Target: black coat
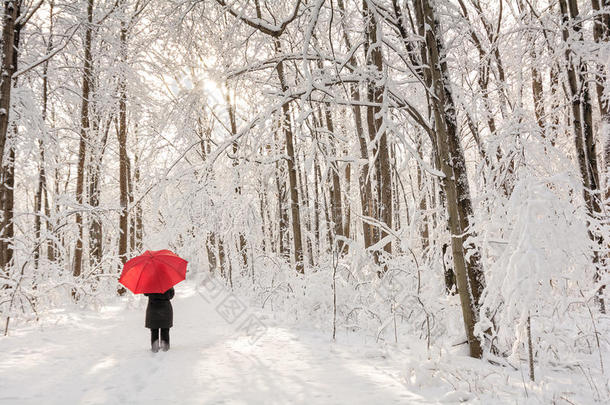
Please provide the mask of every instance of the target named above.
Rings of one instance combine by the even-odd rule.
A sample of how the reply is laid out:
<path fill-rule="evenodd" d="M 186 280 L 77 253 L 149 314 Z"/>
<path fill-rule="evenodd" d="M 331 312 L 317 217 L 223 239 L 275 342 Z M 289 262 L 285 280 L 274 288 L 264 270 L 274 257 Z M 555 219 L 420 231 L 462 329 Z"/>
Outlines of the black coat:
<path fill-rule="evenodd" d="M 149 299 L 146 311 L 145 327 L 150 329 L 165 328 L 171 328 L 173 325 L 173 309 L 170 301 L 174 296 L 174 288 L 172 287 L 164 293 L 149 293 L 145 294 Z"/>

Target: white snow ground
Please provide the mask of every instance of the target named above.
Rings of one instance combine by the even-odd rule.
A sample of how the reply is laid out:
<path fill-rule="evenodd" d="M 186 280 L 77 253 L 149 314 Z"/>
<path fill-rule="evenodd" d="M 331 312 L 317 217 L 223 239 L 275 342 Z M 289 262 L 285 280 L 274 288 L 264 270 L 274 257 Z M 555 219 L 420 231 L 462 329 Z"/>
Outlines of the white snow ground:
<path fill-rule="evenodd" d="M 179 289 L 174 300 L 174 326 L 171 330 L 171 348 L 169 352 L 151 353 L 149 347 L 149 330 L 144 328 L 144 305 L 128 310 L 119 305 L 102 308 L 101 312 L 57 312 L 57 324 L 14 329 L 8 337 L 0 339 L 0 404 L 133 404 L 142 403 L 217 404 L 362 403 L 379 403 L 388 404 L 424 400 L 419 396 L 409 392 L 402 383 L 399 369 L 390 367 L 380 358 L 367 357 L 353 348 L 330 344 L 328 338 L 316 333 L 301 337 L 291 330 L 269 325 L 265 334 L 252 345 L 248 337 L 221 318 L 213 306 L 191 290 Z"/>
<path fill-rule="evenodd" d="M 45 321 L 33 326 L 16 326 L 7 337 L 0 337 L 0 404 L 237 404 L 379 404 L 460 403 L 549 403 L 564 397 L 574 399 L 576 383 L 566 374 L 534 385 L 524 383 L 520 373 L 503 373 L 497 366 L 482 366 L 480 361 L 454 355 L 433 362 L 417 351 L 389 351 L 373 344 L 346 343 L 344 338 L 333 344 L 327 334 L 284 327 L 268 318 L 262 318 L 268 330 L 254 344 L 246 334 L 224 320 L 216 310 L 217 302 L 207 302 L 188 284 L 179 286 L 174 301 L 174 326 L 171 331 L 171 351 L 154 354 L 149 350 L 149 331 L 143 327 L 145 299 L 124 300 L 96 311 L 58 310 Z M 592 397 L 576 395 L 581 400 Z M 528 397 L 523 396 L 527 385 Z"/>

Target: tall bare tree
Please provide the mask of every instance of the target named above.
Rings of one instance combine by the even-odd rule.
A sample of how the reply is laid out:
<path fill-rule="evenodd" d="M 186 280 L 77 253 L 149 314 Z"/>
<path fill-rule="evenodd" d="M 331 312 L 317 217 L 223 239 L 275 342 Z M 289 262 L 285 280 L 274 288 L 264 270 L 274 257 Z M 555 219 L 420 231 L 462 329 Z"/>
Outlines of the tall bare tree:
<path fill-rule="evenodd" d="M 2 59 L 0 69 L 1 73 L 0 82 L 0 167 L 3 167 L 3 160 L 5 152 L 5 148 L 8 132 L 10 108 L 11 104 L 12 76 L 15 71 L 14 60 L 15 49 L 14 45 L 15 39 L 15 31 L 17 27 L 20 10 L 22 1 L 11 1 L 5 0 L 3 6 L 2 52 Z"/>
<path fill-rule="evenodd" d="M 74 252 L 73 273 L 75 277 L 81 276 L 82 268 L 83 246 L 83 219 L 84 187 L 87 153 L 87 147 L 90 128 L 90 118 L 89 109 L 91 93 L 92 77 L 92 45 L 93 23 L 93 14 L 94 0 L 87 0 L 87 19 L 85 24 L 84 52 L 83 73 L 81 95 L 81 123 L 79 145 L 77 173 L 76 198 L 78 205 L 75 217 L 78 233 Z"/>
<path fill-rule="evenodd" d="M 127 259 L 127 253 L 129 233 L 128 208 L 128 176 L 130 176 L 128 169 L 127 142 L 127 80 L 126 76 L 127 60 L 127 39 L 128 27 L 126 3 L 122 1 L 122 15 L 120 27 L 120 53 L 119 57 L 122 71 L 119 78 L 119 91 L 118 122 L 119 126 L 117 135 L 119 146 L 119 167 L 120 209 L 119 229 L 120 231 L 119 242 L 119 256 L 124 264 Z"/>
<path fill-rule="evenodd" d="M 47 231 L 51 229 L 50 220 L 50 209 L 47 186 L 45 150 L 42 138 L 39 142 L 39 159 L 40 157 L 39 167 L 38 184 L 35 199 L 35 234 L 37 243 L 34 254 L 34 266 L 38 266 L 42 244 L 41 237 L 41 227 L 43 214 L 45 218 Z M 49 62 L 48 60 L 43 63 L 42 82 L 42 112 L 41 117 L 44 125 L 47 123 L 48 109 L 48 82 Z M 49 55 L 53 47 L 53 40 L 54 0 L 49 1 L 49 35 L 47 42 L 46 53 Z M 54 258 L 54 248 L 52 240 L 47 242 L 47 257 L 51 262 Z M 44 213 L 42 210 L 42 201 L 44 198 Z"/>
<path fill-rule="evenodd" d="M 606 134 L 605 144 L 603 146 L 604 168 L 604 174 L 606 177 L 606 189 L 604 194 L 606 201 L 610 201 L 610 100 L 605 96 L 606 90 L 610 76 L 604 66 L 600 64 L 596 68 L 596 82 L 597 97 L 602 123 L 601 127 L 605 128 Z M 591 0 L 592 7 L 595 13 L 593 32 L 594 41 L 598 44 L 607 44 L 610 40 L 610 0 Z"/>
<path fill-rule="evenodd" d="M 464 245 L 465 237 L 472 234 L 469 224 L 472 208 L 464 155 L 457 132 L 456 111 L 448 81 L 447 62 L 444 56 L 443 43 L 435 10 L 429 0 L 415 0 L 415 12 L 420 34 L 425 40 L 424 65 L 423 73 L 427 77 L 426 81 L 432 84 L 430 97 L 435 125 L 435 149 L 443 176 L 442 185 L 445 196 L 455 274 L 460 298 L 465 329 L 472 357 L 482 357 L 482 343 L 473 331 L 478 318 L 478 310 L 484 282 L 484 278 L 478 254 Z"/>
<path fill-rule="evenodd" d="M 235 96 L 227 86 L 225 97 L 226 105 L 229 117 L 230 129 L 230 136 L 234 137 L 237 133 L 236 103 L 234 98 Z M 242 260 L 242 265 L 245 269 L 248 265 L 247 243 L 246 238 L 243 232 L 239 232 L 239 243 L 238 247 Z M 233 154 L 235 155 L 233 159 L 233 167 L 237 167 L 239 163 L 237 156 L 238 148 L 237 140 L 232 143 Z M 242 192 L 241 181 L 238 172 L 237 174 L 237 183 L 235 189 L 236 194 L 239 196 Z"/>
<path fill-rule="evenodd" d="M 9 134 L 9 118 L 11 103 L 11 92 L 14 85 L 12 78 L 17 68 L 19 40 L 22 25 L 20 21 L 22 1 L 4 1 L 4 8 L 2 58 L 2 63 L 0 75 L 0 154 L 0 211 L 2 215 L 0 223 L 0 268 L 6 270 L 13 257 L 13 249 L 12 245 L 14 236 L 13 212 L 14 202 L 14 171 L 15 149 L 11 142 Z M 2 159 L 6 153 L 5 148 L 8 143 L 8 160 Z"/>
<path fill-rule="evenodd" d="M 601 211 L 601 201 L 599 173 L 597 158 L 596 145 L 593 132 L 593 123 L 588 76 L 588 68 L 586 63 L 574 49 L 583 41 L 582 26 L 582 21 L 579 16 L 577 0 L 559 0 L 562 25 L 562 37 L 567 44 L 565 54 L 572 113 L 572 127 L 574 135 L 574 143 L 583 186 L 583 195 L 589 216 L 593 219 L 599 218 Z M 596 280 L 601 279 L 599 249 L 595 249 L 593 253 L 593 262 L 596 267 Z M 592 241 L 602 248 L 603 245 L 603 237 L 589 228 L 589 235 Z M 603 288 L 598 295 L 601 311 L 605 313 L 605 304 L 602 296 Z"/>
<path fill-rule="evenodd" d="M 339 167 L 337 161 L 327 157 L 330 168 L 330 175 L 331 179 L 330 186 L 330 195 L 331 213 L 333 228 L 334 243 L 338 252 L 343 252 L 344 246 L 344 241 L 336 239 L 344 236 L 343 219 L 342 198 L 340 176 Z M 329 142 L 330 150 L 328 152 L 332 156 L 337 156 L 337 150 L 334 138 L 335 134 L 335 130 L 330 106 L 327 104 L 323 106 L 324 110 L 326 128 L 330 137 Z"/>
<path fill-rule="evenodd" d="M 387 133 L 382 129 L 384 120 L 382 106 L 384 102 L 384 88 L 382 84 L 384 80 L 384 71 L 382 53 L 382 39 L 377 20 L 378 14 L 374 12 L 369 12 L 368 0 L 363 0 L 363 13 L 365 20 L 365 52 L 368 64 L 373 66 L 374 77 L 367 82 L 367 100 L 374 105 L 366 108 L 366 120 L 370 141 L 373 146 L 373 155 L 376 156 L 375 167 L 377 192 L 374 209 L 376 213 L 375 217 L 384 225 L 379 229 L 374 232 L 374 244 L 387 237 L 388 233 L 386 229 L 392 229 L 392 196 L 391 167 Z M 391 242 L 383 243 L 383 249 L 388 253 L 392 253 Z"/>

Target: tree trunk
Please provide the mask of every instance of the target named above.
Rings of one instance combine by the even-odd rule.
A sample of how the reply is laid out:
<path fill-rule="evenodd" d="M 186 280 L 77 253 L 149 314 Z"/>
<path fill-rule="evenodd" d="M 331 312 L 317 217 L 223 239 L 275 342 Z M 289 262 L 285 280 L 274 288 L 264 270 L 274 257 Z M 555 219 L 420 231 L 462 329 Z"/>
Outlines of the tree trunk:
<path fill-rule="evenodd" d="M 399 190 L 398 186 L 401 181 L 399 177 L 400 175 L 396 163 L 396 150 L 395 145 L 392 145 L 390 149 L 391 153 L 390 158 L 392 163 L 394 162 L 391 166 L 392 180 L 392 202 L 393 222 L 395 230 L 399 231 L 401 227 L 400 208 Z M 397 252 L 400 253 L 400 248 L 399 243 L 397 247 Z"/>
<path fill-rule="evenodd" d="M 128 169 L 127 142 L 127 100 L 126 77 L 124 71 L 120 73 L 119 82 L 119 129 L 118 133 L 119 153 L 119 165 L 120 211 L 119 228 L 120 232 L 119 243 L 119 256 L 123 265 L 127 260 L 127 253 L 129 233 L 128 210 L 128 178 L 129 174 Z M 120 33 L 120 57 L 121 67 L 123 70 L 127 68 L 127 29 L 126 22 L 122 19 Z"/>
<path fill-rule="evenodd" d="M 601 44 L 610 41 L 610 0 L 591 0 L 592 8 L 597 14 L 594 20 L 594 25 L 593 34 L 594 40 L 597 44 Z M 605 91 L 605 87 L 609 78 L 602 64 L 597 67 L 596 87 L 598 99 L 598 104 L 600 111 L 602 120 L 606 125 L 610 125 L 610 102 L 602 100 Z"/>
<path fill-rule="evenodd" d="M 237 132 L 236 114 L 235 111 L 236 105 L 234 100 L 231 100 L 230 94 L 230 90 L 227 85 L 226 94 L 226 99 L 225 99 L 229 116 L 231 136 L 235 136 Z M 248 261 L 246 239 L 244 233 L 240 231 L 238 236 L 239 240 L 239 251 L 242 261 L 242 265 L 244 269 L 248 267 Z M 236 156 L 238 149 L 238 145 L 235 140 L 232 145 L 233 153 L 235 156 L 233 160 L 232 165 L 234 168 L 238 166 L 239 162 Z M 235 188 L 236 195 L 241 195 L 241 186 L 240 182 L 239 171 L 235 169 L 238 183 Z"/>
<path fill-rule="evenodd" d="M 139 252 L 142 250 L 143 245 L 143 213 L 142 206 L 139 200 L 134 209 L 135 223 L 135 228 L 134 232 L 135 236 L 135 250 Z M 134 161 L 135 168 L 134 171 L 134 181 L 136 188 L 140 181 L 140 168 L 136 154 Z"/>
<path fill-rule="evenodd" d="M 540 74 L 536 66 L 536 53 L 534 47 L 534 43 L 531 44 L 532 48 L 530 54 L 532 58 L 532 67 L 531 71 L 532 79 L 532 90 L 535 114 L 537 123 L 540 129 L 542 137 L 546 137 L 545 113 L 543 91 L 542 79 Z"/>
<path fill-rule="evenodd" d="M 3 219 L 1 227 L 2 233 L 0 238 L 3 242 L 0 265 L 4 268 L 11 263 L 14 253 L 13 245 L 14 239 L 14 215 L 15 159 L 16 155 L 15 146 L 13 140 L 17 140 L 18 130 L 17 124 L 13 121 L 11 130 L 12 134 L 7 140 L 9 151 L 9 157 L 8 161 L 4 161 L 4 165 L 0 170 L 2 173 L 2 183 L 3 189 L 0 189 L 3 195 L 2 199 L 3 201 Z M 23 27 L 23 23 L 15 23 L 14 28 L 13 44 L 14 50 L 12 54 L 12 64 L 11 78 L 13 73 L 18 70 L 18 62 L 21 31 Z M 16 15 L 16 19 L 18 22 L 21 13 L 19 8 Z M 17 79 L 10 80 L 14 88 L 17 84 Z M 22 6 L 20 1 L 18 7 Z"/>
<path fill-rule="evenodd" d="M 84 57 L 83 78 L 81 98 L 81 122 L 77 174 L 76 199 L 78 204 L 75 221 L 76 220 L 78 231 L 74 254 L 73 273 L 74 277 L 80 277 L 82 269 L 83 241 L 83 219 L 84 187 L 85 169 L 86 153 L 90 127 L 89 113 L 90 93 L 92 79 L 91 75 L 92 63 L 92 41 L 93 19 L 93 6 L 94 0 L 87 0 L 87 22 L 85 28 Z"/>
<path fill-rule="evenodd" d="M 314 267 L 314 258 L 312 242 L 311 237 L 311 218 L 308 211 L 310 210 L 306 209 L 303 217 L 303 221 L 305 225 L 305 236 L 307 251 L 308 259 L 308 263 L 310 267 Z M 307 173 L 306 173 L 304 164 L 297 164 L 297 168 L 298 167 L 302 168 L 303 170 L 298 169 L 298 182 L 300 186 L 300 191 L 301 201 L 303 201 L 305 208 L 309 208 L 309 201 L 310 201 L 306 178 Z M 303 162 L 305 158 L 303 155 Z"/>
<path fill-rule="evenodd" d="M 207 233 L 205 246 L 207 254 L 209 269 L 210 273 L 214 274 L 217 271 L 218 265 L 216 250 L 216 231 L 211 230 Z M 200 150 L 203 163 L 206 161 L 209 154 L 209 148 L 211 133 L 211 131 L 206 128 L 205 129 L 200 125 L 198 135 L 200 139 Z M 139 171 L 136 164 L 136 171 L 139 181 Z M 199 119 L 199 125 L 202 122 Z"/>
<path fill-rule="evenodd" d="M 224 242 L 222 236 L 217 236 L 218 251 L 218 255 L 220 267 L 221 276 L 227 280 L 232 284 L 231 271 L 230 263 L 227 259 L 227 255 L 226 255 Z"/>
<path fill-rule="evenodd" d="M 600 189 L 596 147 L 593 134 L 592 115 L 592 110 L 589 93 L 588 75 L 586 63 L 568 46 L 565 53 L 572 110 L 573 127 L 576 153 L 583 185 L 583 195 L 589 216 L 594 220 L 601 215 Z M 573 43 L 569 40 L 571 34 L 568 29 L 568 24 L 572 19 L 573 35 L 576 42 L 582 42 L 582 23 L 580 19 L 576 0 L 559 0 L 563 28 L 562 33 L 564 41 L 568 44 Z M 601 248 L 593 250 L 593 263 L 596 268 L 595 281 L 601 280 L 601 271 L 599 252 L 603 246 L 603 237 L 589 228 L 589 238 Z M 602 287 L 598 294 L 598 300 L 602 312 L 605 312 L 605 306 Z"/>
<path fill-rule="evenodd" d="M 429 220 L 427 212 L 428 209 L 427 204 L 427 194 L 426 190 L 427 188 L 424 183 L 424 176 L 422 168 L 418 164 L 417 169 L 417 194 L 418 201 L 415 201 L 416 206 L 419 208 L 421 220 L 421 224 L 419 225 L 420 233 L 420 237 L 422 244 L 422 251 L 427 252 L 429 245 Z M 422 157 L 422 146 L 421 135 L 418 134 L 417 154 Z"/>
<path fill-rule="evenodd" d="M 459 140 L 456 120 L 457 112 L 453 98 L 452 92 L 449 86 L 447 60 L 444 54 L 441 35 L 436 31 L 434 35 L 437 40 L 437 54 L 442 58 L 437 62 L 440 69 L 440 75 L 444 92 L 443 103 L 446 128 L 448 132 L 448 137 L 451 160 L 451 164 L 457 191 L 457 200 L 460 225 L 464 236 L 462 240 L 466 240 L 466 236 L 476 236 L 470 229 L 470 218 L 473 214 L 469 185 L 466 169 L 466 163 L 463 151 Z M 467 272 L 469 280 L 469 284 L 476 309 L 475 314 L 478 314 L 478 309 L 484 286 L 484 276 L 480 261 L 480 254 L 476 249 L 472 249 L 465 257 L 469 257 L 467 265 Z M 499 53 L 493 52 L 498 66 L 500 84 L 505 82 Z M 505 180 L 500 184 L 508 197 L 512 191 L 512 183 Z M 510 175 L 514 172 L 514 165 L 511 160 L 508 171 Z M 502 152 L 498 148 L 497 153 Z M 438 23 L 434 26 L 438 28 Z"/>
<path fill-rule="evenodd" d="M 102 166 L 102 161 L 110 127 L 110 120 L 106 123 L 101 139 L 97 136 L 99 128 L 98 118 L 94 117 L 92 134 L 95 134 L 97 139 L 99 139 L 91 153 L 89 186 L 88 198 L 88 202 L 91 208 L 95 209 L 99 207 L 101 191 L 100 177 Z M 89 234 L 90 264 L 93 266 L 101 262 L 103 251 L 103 234 L 102 223 L 98 213 L 92 213 Z"/>
<path fill-rule="evenodd" d="M 325 104 L 324 111 L 326 126 L 329 134 L 330 154 L 332 156 L 327 156 L 327 162 L 331 175 L 330 190 L 331 218 L 333 225 L 333 251 L 335 248 L 339 252 L 343 252 L 344 241 L 336 239 L 343 236 L 343 229 L 342 196 L 338 165 L 335 159 L 337 154 L 337 150 L 335 146 L 334 133 L 334 125 L 329 105 Z"/>
<path fill-rule="evenodd" d="M 303 254 L 301 227 L 300 208 L 295 159 L 294 138 L 289 103 L 285 102 L 282 106 L 283 117 L 282 121 L 282 125 L 285 136 L 289 184 L 290 206 L 292 217 L 292 229 L 293 233 L 294 257 L 297 272 L 302 274 L 304 273 Z M 288 92 L 288 87 L 284 75 L 284 63 L 281 61 L 276 64 L 276 69 L 282 90 L 284 93 Z M 275 50 L 277 55 L 281 55 L 281 48 L 279 39 L 275 38 Z"/>
<path fill-rule="evenodd" d="M 534 346 L 532 343 L 532 320 L 530 315 L 528 311 L 527 318 L 527 351 L 530 369 L 530 381 L 535 381 L 536 378 L 534 372 Z"/>
<path fill-rule="evenodd" d="M 4 154 L 6 146 L 8 144 L 8 160 L 0 159 L 0 176 L 1 182 L 0 193 L 2 219 L 0 223 L 0 268 L 8 272 L 8 267 L 13 259 L 14 225 L 13 221 L 14 215 L 14 198 L 15 176 L 14 170 L 15 156 L 15 148 L 12 141 L 17 135 L 17 125 L 12 126 L 12 137 L 8 135 L 9 131 L 10 93 L 16 82 L 12 80 L 12 76 L 18 68 L 18 62 L 20 35 L 23 25 L 17 22 L 20 16 L 21 1 L 13 2 L 15 9 L 12 10 L 10 4 L 5 3 L 5 11 L 12 14 L 5 16 L 4 23 L 9 25 L 10 33 L 4 26 L 3 33 L 9 36 L 4 38 L 10 38 L 10 51 L 6 50 L 3 61 L 0 91 L 0 138 L 1 148 L 0 152 Z M 3 50 L 5 50 L 7 41 L 4 41 Z M 8 99 L 8 104 L 3 103 Z"/>
<path fill-rule="evenodd" d="M 276 162 L 275 179 L 277 191 L 279 223 L 278 224 L 278 251 L 281 257 L 285 259 L 289 259 L 288 232 L 289 220 L 288 215 L 288 211 L 285 206 L 286 194 L 286 185 L 284 173 L 284 165 L 280 162 Z"/>
<path fill-rule="evenodd" d="M 367 0 L 363 0 L 363 11 L 366 22 L 365 32 L 366 36 L 365 50 L 368 64 L 373 66 L 376 76 L 368 82 L 367 91 L 368 101 L 376 105 L 367 108 L 367 124 L 370 140 L 374 145 L 373 152 L 376 157 L 375 164 L 377 184 L 377 200 L 374 207 L 375 213 L 375 219 L 379 220 L 386 227 L 392 230 L 392 198 L 391 165 L 386 131 L 380 132 L 383 124 L 382 110 L 384 87 L 377 84 L 383 80 L 383 62 L 381 50 L 381 39 L 377 28 L 376 14 L 369 12 Z M 387 237 L 389 232 L 382 228 L 375 231 L 374 243 Z M 385 252 L 392 254 L 391 241 L 382 245 Z"/>
<path fill-rule="evenodd" d="M 373 210 L 372 204 L 373 200 L 371 188 L 369 168 L 368 143 L 367 139 L 364 133 L 364 128 L 362 118 L 361 108 L 359 104 L 361 98 L 358 84 L 350 84 L 350 96 L 354 103 L 351 108 L 353 113 L 356 134 L 358 139 L 360 151 L 360 157 L 363 163 L 359 168 L 359 190 L 361 206 L 361 213 L 363 217 L 371 217 Z M 362 226 L 365 249 L 373 245 L 374 241 L 374 229 L 366 220 L 362 220 Z M 352 50 L 352 46 L 348 35 L 344 20 L 342 18 L 343 38 L 347 48 Z M 343 0 L 338 0 L 338 5 L 341 12 L 345 17 L 345 10 Z M 349 60 L 350 66 L 358 67 L 356 58 L 352 55 Z"/>
<path fill-rule="evenodd" d="M 597 75 L 596 80 L 596 86 L 598 103 L 601 119 L 601 138 L 603 143 L 603 173 L 605 180 L 605 186 L 599 185 L 606 188 L 601 196 L 607 204 L 605 208 L 600 207 L 602 211 L 607 211 L 610 206 L 610 100 L 604 100 L 604 96 L 607 84 L 610 76 L 603 65 L 598 65 L 596 71 Z M 610 0 L 591 0 L 594 11 L 600 13 L 596 16 L 593 33 L 595 42 L 599 44 L 606 43 L 610 40 Z M 598 299 L 600 303 L 602 313 L 606 313 L 605 303 L 602 297 L 605 286 L 601 286 Z M 605 260 L 607 264 L 610 259 L 607 254 Z M 605 8 L 602 14 L 600 6 Z"/>
<path fill-rule="evenodd" d="M 131 159 L 127 156 L 127 178 L 128 200 L 128 206 L 133 207 L 134 200 L 133 191 L 133 187 L 131 163 Z M 132 252 L 135 250 L 135 215 L 131 214 L 128 218 L 129 240 L 129 251 Z"/>
<path fill-rule="evenodd" d="M 15 152 L 11 137 L 7 140 L 8 150 L 8 159 L 4 160 L 4 165 L 0 171 L 1 188 L 0 189 L 0 207 L 2 211 L 3 217 L 0 223 L 0 266 L 8 275 L 8 267 L 13 259 L 14 226 L 13 222 L 14 212 L 14 188 L 15 184 L 14 169 Z"/>
<path fill-rule="evenodd" d="M 601 122 L 600 127 L 602 131 L 600 139 L 605 140 L 603 147 L 603 155 L 604 159 L 603 174 L 605 177 L 605 188 L 604 197 L 606 201 L 610 201 L 610 101 L 603 98 L 608 81 L 610 77 L 604 66 L 601 64 L 596 67 L 596 85 L 598 105 L 600 110 Z M 595 18 L 594 28 L 593 31 L 594 39 L 597 44 L 607 43 L 610 39 L 610 0 L 591 0 L 593 10 L 599 14 Z"/>
<path fill-rule="evenodd" d="M 314 227 L 314 237 L 316 252 L 316 256 L 320 254 L 320 246 L 321 242 L 320 233 L 320 196 L 318 174 L 316 167 L 318 166 L 317 152 L 314 152 L 313 162 L 314 168 L 314 198 L 313 205 Z"/>
<path fill-rule="evenodd" d="M 39 170 L 38 183 L 35 198 L 35 229 L 34 231 L 36 244 L 33 257 L 34 261 L 34 268 L 38 268 L 38 267 L 42 244 L 41 237 L 41 226 L 42 222 L 41 217 L 45 213 L 42 209 L 42 201 L 46 194 L 44 191 L 46 188 L 46 179 L 44 166 L 45 162 L 44 150 L 41 142 L 39 142 L 39 156 L 40 160 L 39 165 Z M 45 207 L 48 206 L 48 201 L 45 202 Z"/>
<path fill-rule="evenodd" d="M 320 177 L 320 185 L 326 185 L 326 187 L 322 187 L 321 191 L 322 201 L 325 218 L 327 239 L 328 243 L 328 248 L 327 252 L 332 252 L 334 248 L 333 243 L 334 240 L 333 235 L 332 218 L 331 209 L 330 205 L 332 204 L 330 190 L 332 187 L 330 181 L 330 177 L 327 170 L 326 174 L 326 178 L 322 179 L 320 167 L 317 167 L 318 173 Z M 329 196 L 327 200 L 325 189 L 329 189 Z"/>
<path fill-rule="evenodd" d="M 344 229 L 343 234 L 347 239 L 351 239 L 351 198 L 350 200 L 351 192 L 351 163 L 347 163 L 345 167 L 345 188 L 343 204 L 345 214 L 344 215 Z M 345 244 L 342 250 L 346 256 L 349 249 L 349 245 Z"/>
<path fill-rule="evenodd" d="M 21 6 L 21 1 L 4 1 L 4 6 L 2 40 L 2 61 L 0 77 L 0 168 L 5 166 L 3 160 L 8 133 L 9 117 L 11 101 L 12 80 L 12 76 L 15 71 L 14 60 L 15 47 L 14 49 L 16 21 L 19 15 L 19 11 Z"/>
<path fill-rule="evenodd" d="M 269 237 L 268 236 L 267 228 L 266 211 L 268 211 L 268 207 L 267 202 L 265 197 L 266 193 L 266 187 L 261 183 L 260 185 L 263 190 L 258 192 L 259 198 L 259 208 L 261 220 L 262 247 L 262 251 L 265 253 L 269 253 L 273 251 L 273 248 L 269 249 L 268 244 Z"/>
<path fill-rule="evenodd" d="M 214 232 L 210 232 L 207 237 L 206 244 L 206 250 L 207 252 L 209 269 L 211 273 L 215 272 L 217 268 L 217 260 L 215 251 L 216 247 L 216 240 L 215 242 L 216 237 Z"/>
<path fill-rule="evenodd" d="M 38 185 L 35 200 L 35 232 L 36 244 L 34 255 L 34 267 L 38 269 L 38 264 L 43 244 L 41 240 L 41 227 L 43 212 L 46 216 L 46 227 L 48 231 L 50 226 L 49 221 L 49 207 L 46 176 L 46 167 L 44 144 L 43 140 L 39 138 L 39 168 Z M 43 64 L 42 83 L 42 113 L 41 111 L 43 125 L 46 127 L 48 111 L 48 72 L 49 62 L 48 60 Z M 54 1 L 49 2 L 49 37 L 47 43 L 46 53 L 49 54 L 53 47 L 53 17 Z M 47 245 L 47 258 L 53 257 L 53 248 L 50 240 Z M 42 203 L 43 197 L 45 201 L 44 212 L 42 210 Z"/>
<path fill-rule="evenodd" d="M 44 207 L 46 220 L 46 227 L 47 235 L 52 235 L 47 242 L 47 261 L 52 262 L 56 259 L 55 248 L 55 242 L 56 234 L 55 236 L 54 226 L 51 217 L 51 211 L 49 201 L 49 195 L 45 180 L 43 183 L 43 195 L 45 203 Z"/>
<path fill-rule="evenodd" d="M 435 125 L 435 144 L 441 169 L 444 175 L 442 182 L 447 204 L 448 221 L 456 279 L 461 303 L 465 329 L 471 356 L 479 359 L 482 355 L 481 343 L 474 332 L 483 282 L 483 274 L 475 251 L 468 252 L 464 244 L 464 238 L 469 232 L 469 216 L 472 212 L 467 178 L 463 153 L 457 137 L 454 108 L 446 75 L 446 64 L 443 60 L 442 38 L 434 10 L 428 0 L 416 0 L 416 15 L 420 29 L 424 34 L 426 50 L 426 57 L 424 73 L 432 84 L 433 99 L 431 99 Z M 465 259 L 470 255 L 470 260 Z"/>

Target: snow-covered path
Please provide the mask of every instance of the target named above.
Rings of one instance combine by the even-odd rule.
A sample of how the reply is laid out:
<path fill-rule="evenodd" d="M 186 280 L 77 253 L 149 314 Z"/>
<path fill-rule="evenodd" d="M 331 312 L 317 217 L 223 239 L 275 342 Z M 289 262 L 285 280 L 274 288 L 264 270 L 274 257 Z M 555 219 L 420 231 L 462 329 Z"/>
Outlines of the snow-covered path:
<path fill-rule="evenodd" d="M 295 331 L 267 323 L 268 331 L 254 344 L 221 318 L 213 307 L 192 290 L 177 292 L 173 302 L 175 318 L 170 352 L 150 353 L 148 330 L 143 327 L 143 308 L 125 310 L 119 306 L 104 307 L 100 312 L 59 312 L 57 325 L 14 329 L 10 336 L 0 339 L 0 403 L 101 404 L 167 403 L 194 404 L 276 404 L 305 403 L 309 404 L 434 403 L 434 399 L 410 392 L 403 383 L 399 365 L 359 346 L 332 343 L 319 333 Z"/>

